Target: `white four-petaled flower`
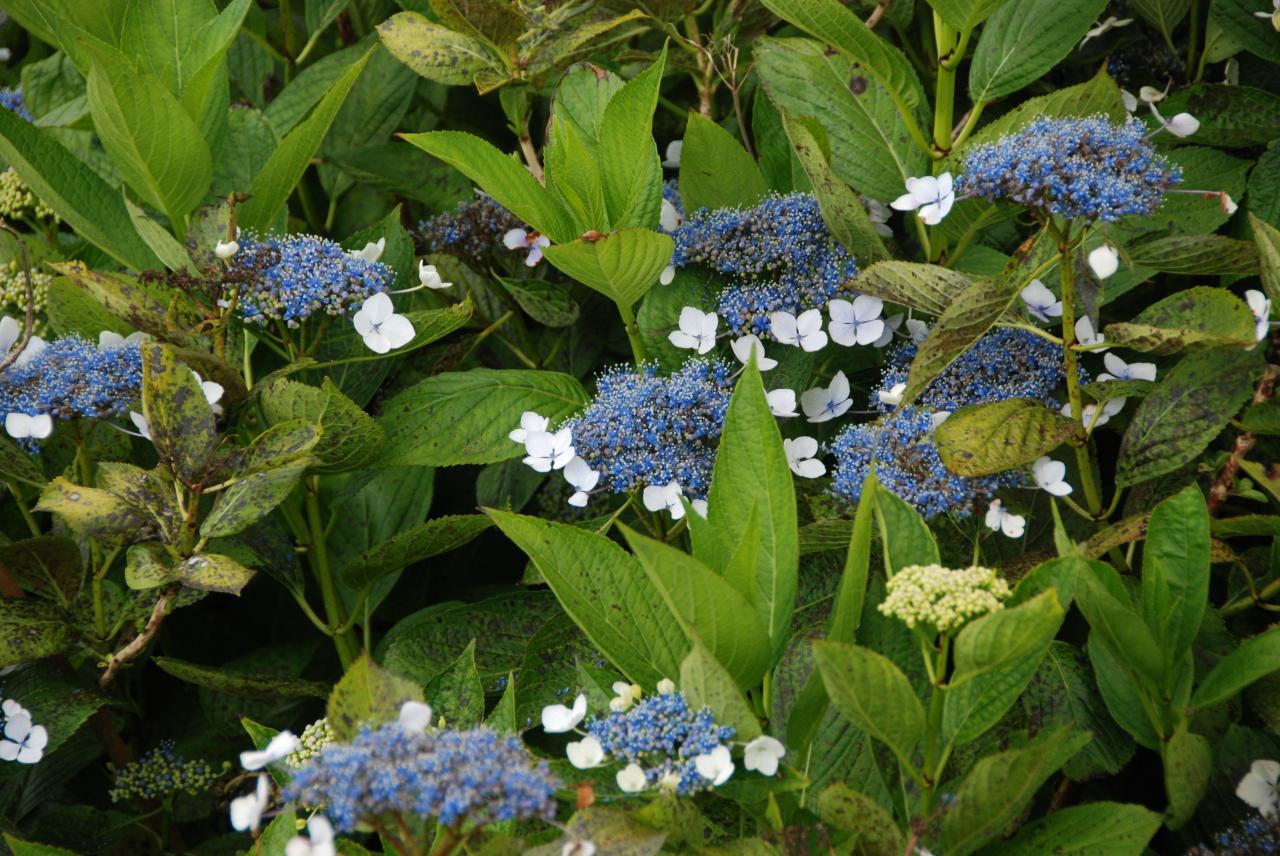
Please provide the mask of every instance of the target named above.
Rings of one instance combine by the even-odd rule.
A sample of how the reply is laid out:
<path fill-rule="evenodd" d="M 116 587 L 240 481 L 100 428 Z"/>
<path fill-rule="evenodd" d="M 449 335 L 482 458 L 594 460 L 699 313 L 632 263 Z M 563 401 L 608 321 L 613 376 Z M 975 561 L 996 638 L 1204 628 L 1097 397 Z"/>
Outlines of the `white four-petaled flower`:
<path fill-rule="evenodd" d="M 1246 301 L 1255 320 L 1255 336 L 1260 341 L 1266 338 L 1269 330 L 1270 322 L 1269 318 L 1271 311 L 1271 301 L 1262 291 L 1251 289 L 1245 292 Z"/>
<path fill-rule="evenodd" d="M 233 829 L 242 832 L 256 832 L 262 815 L 269 804 L 270 784 L 270 776 L 261 773 L 257 778 L 255 790 L 248 794 L 232 799 L 229 807 L 230 821 Z"/>
<path fill-rule="evenodd" d="M 452 282 L 445 282 L 434 265 L 426 264 L 424 260 L 420 260 L 418 271 L 421 285 L 434 290 L 448 288 L 452 286 Z"/>
<path fill-rule="evenodd" d="M 1117 250 L 1109 244 L 1104 244 L 1097 247 L 1088 253 L 1087 260 L 1092 271 L 1098 279 L 1107 279 L 1117 271 L 1119 266 L 1119 256 Z"/>
<path fill-rule="evenodd" d="M 546 432 L 549 425 L 549 419 L 533 411 L 525 411 L 522 415 L 519 427 L 511 431 L 508 436 L 512 441 L 523 444 L 527 441 L 530 434 L 537 432 Z"/>
<path fill-rule="evenodd" d="M 797 316 L 791 313 L 782 311 L 769 313 L 770 329 L 775 338 L 781 343 L 798 347 L 807 352 L 814 352 L 826 347 L 828 340 L 827 334 L 822 330 L 823 320 L 820 310 L 810 309 Z"/>
<path fill-rule="evenodd" d="M 432 708 L 425 703 L 410 700 L 403 703 L 398 714 L 398 724 L 411 733 L 420 733 L 430 726 L 432 718 Z"/>
<path fill-rule="evenodd" d="M 1097 382 L 1118 381 L 1155 381 L 1157 374 L 1157 368 L 1154 363 L 1146 362 L 1127 363 L 1120 357 L 1112 353 L 1106 353 L 1103 358 L 1104 364 L 1108 371 L 1100 373 L 1097 377 Z"/>
<path fill-rule="evenodd" d="M 1073 489 L 1071 485 L 1065 481 L 1066 467 L 1064 463 L 1052 459 L 1047 456 L 1042 456 L 1033 463 L 1033 477 L 1037 485 L 1042 489 L 1055 496 L 1065 496 L 1071 494 Z"/>
<path fill-rule="evenodd" d="M 571 429 L 566 427 L 553 433 L 545 431 L 529 432 L 525 443 L 527 455 L 522 461 L 536 471 L 544 473 L 563 468 L 575 457 Z"/>
<path fill-rule="evenodd" d="M 776 774 L 780 760 L 785 754 L 785 746 L 775 738 L 767 735 L 761 735 L 747 744 L 744 750 L 744 768 L 748 770 L 754 770 L 766 776 L 772 776 Z"/>
<path fill-rule="evenodd" d="M 767 371 L 777 366 L 777 360 L 767 357 L 762 341 L 755 334 L 748 334 L 731 341 L 730 346 L 735 357 L 745 366 L 748 362 L 753 351 L 755 353 L 757 366 L 760 371 Z"/>
<path fill-rule="evenodd" d="M 1062 303 L 1040 279 L 1033 279 L 1020 293 L 1021 298 L 1027 306 L 1029 311 L 1034 317 L 1043 322 L 1049 322 L 1052 317 L 1061 317 L 1063 310 Z"/>
<path fill-rule="evenodd" d="M 126 337 L 111 330 L 104 330 L 99 333 L 99 349 L 104 350 L 115 350 L 134 343 L 141 343 L 149 338 L 147 334 L 137 330 Z"/>
<path fill-rule="evenodd" d="M 580 694 L 575 698 L 572 708 L 559 704 L 548 705 L 543 708 L 541 715 L 542 728 L 548 733 L 564 733 L 573 730 L 585 718 L 587 711 L 587 699 L 585 694 Z"/>
<path fill-rule="evenodd" d="M 1076 322 L 1074 326 L 1075 338 L 1078 344 L 1089 347 L 1090 351 L 1101 353 L 1110 348 L 1100 346 L 1105 342 L 1105 334 L 1096 332 L 1089 315 L 1082 315 Z"/>
<path fill-rule="evenodd" d="M 807 436 L 803 436 L 792 439 L 788 438 L 783 440 L 784 452 L 790 468 L 795 475 L 804 478 L 818 478 L 825 474 L 826 470 L 825 464 L 815 457 L 818 451 L 818 444 L 815 438 Z"/>
<path fill-rule="evenodd" d="M 52 417 L 48 414 L 28 414 L 17 412 L 10 412 L 5 417 L 5 429 L 7 434 L 16 439 L 45 439 L 52 433 L 53 427 Z"/>
<path fill-rule="evenodd" d="M 574 492 L 568 500 L 568 504 L 575 507 L 585 507 L 588 502 L 590 491 L 594 489 L 599 479 L 599 472 L 593 470 L 587 462 L 579 456 L 575 456 L 564 468 L 564 476 L 567 482 L 574 488 Z"/>
<path fill-rule="evenodd" d="M 910 211 L 919 210 L 917 216 L 927 225 L 936 225 L 947 216 L 955 201 L 952 177 L 949 172 L 944 172 L 939 175 L 908 178 L 905 183 L 907 192 L 890 203 L 893 209 L 901 211 Z"/>
<path fill-rule="evenodd" d="M 405 316 L 395 314 L 391 298 L 386 293 L 377 293 L 367 298 L 352 319 L 355 328 L 368 348 L 376 353 L 383 354 L 407 344 L 414 338 L 415 332 L 413 325 Z"/>
<path fill-rule="evenodd" d="M 673 520 L 678 520 L 684 517 L 685 510 L 681 500 L 683 489 L 674 479 L 665 486 L 653 485 L 646 486 L 642 493 L 642 501 L 645 508 L 652 512 L 665 510 L 669 512 Z"/>
<path fill-rule="evenodd" d="M 13 761 L 23 764 L 34 764 L 41 760 L 43 752 L 48 742 L 48 735 L 44 726 L 34 725 L 30 714 L 24 710 L 16 715 L 7 717 L 4 725 L 3 736 L 0 740 L 0 760 Z"/>
<path fill-rule="evenodd" d="M 876 394 L 879 401 L 884 404 L 890 406 L 895 407 L 901 403 L 904 397 L 906 386 L 906 382 L 899 382 L 894 384 L 888 389 L 878 389 Z"/>
<path fill-rule="evenodd" d="M 643 694 L 642 689 L 638 684 L 634 684 L 624 681 L 617 681 L 612 684 L 612 689 L 615 695 L 609 702 L 610 710 L 614 712 L 624 712 L 640 700 Z"/>
<path fill-rule="evenodd" d="M 257 771 L 281 760 L 296 751 L 300 744 L 299 739 L 289 731 L 285 730 L 277 733 L 263 750 L 247 751 L 240 753 L 240 764 L 247 771 Z"/>
<path fill-rule="evenodd" d="M 665 152 L 665 157 L 662 162 L 662 166 L 668 168 L 679 168 L 681 163 L 683 140 L 675 140 L 668 143 Z"/>
<path fill-rule="evenodd" d="M 593 735 L 588 735 L 579 741 L 569 742 L 566 746 L 566 755 L 571 764 L 578 769 L 592 769 L 603 764 L 605 760 L 605 755 L 601 742 Z"/>
<path fill-rule="evenodd" d="M 699 775 L 708 780 L 715 786 L 721 785 L 730 778 L 735 768 L 728 747 L 721 745 L 709 752 L 694 757 L 695 768 Z"/>
<path fill-rule="evenodd" d="M 1236 790 L 1236 795 L 1245 802 L 1259 811 L 1264 818 L 1274 818 L 1277 814 L 1277 807 L 1280 802 L 1280 762 L 1259 759 L 1253 762 L 1249 772 L 1241 779 Z"/>
<path fill-rule="evenodd" d="M 772 414 L 777 417 L 795 417 L 799 415 L 796 409 L 797 400 L 795 392 L 791 389 L 779 388 L 768 392 L 766 398 Z"/>
<path fill-rule="evenodd" d="M 851 302 L 840 299 L 832 300 L 828 303 L 828 311 L 831 319 L 828 329 L 832 340 L 843 346 L 868 345 L 876 343 L 882 336 L 885 330 L 885 322 L 881 317 L 884 302 L 880 299 L 869 295 L 859 295 Z"/>
<path fill-rule="evenodd" d="M 314 814 L 307 820 L 307 827 L 308 837 L 300 836 L 295 836 L 288 841 L 285 848 L 285 856 L 336 856 L 336 851 L 333 826 L 322 814 Z"/>
<path fill-rule="evenodd" d="M 385 249 L 386 243 L 386 237 L 381 237 L 375 242 L 368 242 L 362 249 L 348 251 L 347 255 L 353 258 L 357 258 L 372 263 L 377 262 L 381 257 Z"/>
<path fill-rule="evenodd" d="M 1017 515 L 1004 508 L 999 499 L 993 499 L 985 516 L 985 523 L 988 528 L 998 531 L 1011 538 L 1020 538 L 1024 534 L 1026 521 L 1023 516 Z"/>
<path fill-rule="evenodd" d="M 827 387 L 807 390 L 801 396 L 801 406 L 809 422 L 816 423 L 825 422 L 842 415 L 852 407 L 849 383 L 843 372 L 838 370 Z"/>
<path fill-rule="evenodd" d="M 520 228 L 516 228 L 506 232 L 503 238 L 504 245 L 510 250 L 527 249 L 528 251 L 525 263 L 527 267 L 534 267 L 542 260 L 544 248 L 550 245 L 550 241 L 546 236 Z"/>
<path fill-rule="evenodd" d="M 646 787 L 647 782 L 644 770 L 637 763 L 633 762 L 616 773 L 615 780 L 619 789 L 626 793 L 638 793 Z"/>
<path fill-rule="evenodd" d="M 701 355 L 708 353 L 715 346 L 718 317 L 715 313 L 704 313 L 693 306 L 685 306 L 681 311 L 678 323 L 679 329 L 671 332 L 668 337 L 671 344 L 677 348 L 694 350 Z"/>

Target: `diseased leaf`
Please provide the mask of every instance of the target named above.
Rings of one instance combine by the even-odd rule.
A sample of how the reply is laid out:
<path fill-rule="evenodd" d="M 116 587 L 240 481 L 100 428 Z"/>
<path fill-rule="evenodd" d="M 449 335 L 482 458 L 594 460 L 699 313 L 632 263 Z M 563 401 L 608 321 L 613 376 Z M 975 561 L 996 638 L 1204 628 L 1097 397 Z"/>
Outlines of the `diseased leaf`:
<path fill-rule="evenodd" d="M 328 698 L 330 690 L 328 684 L 270 674 L 252 674 L 198 664 L 170 657 L 156 657 L 151 661 L 162 670 L 182 681 L 229 695 L 268 699 L 311 698 Z"/>
<path fill-rule="evenodd" d="M 909 405 L 922 393 L 929 383 L 993 326 L 1012 304 L 1018 294 L 1009 284 L 995 280 L 978 280 L 965 288 L 942 313 L 913 358 L 901 406 Z"/>
<path fill-rule="evenodd" d="M 944 465 L 952 472 L 967 477 L 987 475 L 1023 466 L 1050 452 L 1064 442 L 1080 438 L 1078 425 L 1033 399 L 1015 398 L 992 403 L 964 406 L 953 413 L 935 429 L 934 438 Z"/>
<path fill-rule="evenodd" d="M 177 566 L 178 579 L 190 588 L 237 595 L 256 573 L 228 556 L 216 554 L 199 554 L 188 559 Z"/>
<path fill-rule="evenodd" d="M 1225 289 L 1205 286 L 1197 286 L 1156 301 L 1128 322 L 1109 324 L 1104 331 L 1105 340 L 1138 350 L 1160 354 L 1168 354 L 1187 349 L 1224 346 L 1251 347 L 1256 341 L 1252 314 L 1244 302 Z"/>
<path fill-rule="evenodd" d="M 366 652 L 353 662 L 329 696 L 326 711 L 329 726 L 338 740 L 350 740 L 358 734 L 362 726 L 375 727 L 398 718 L 400 707 L 405 701 L 423 701 L 423 693 L 419 686 L 377 665 Z"/>
<path fill-rule="evenodd" d="M 415 12 L 401 12 L 392 16 L 378 26 L 378 33 L 384 47 L 393 55 L 422 77 L 448 85 L 464 85 L 470 83 L 482 71 L 504 73 L 504 62 L 481 40 L 430 21 L 424 16 Z"/>

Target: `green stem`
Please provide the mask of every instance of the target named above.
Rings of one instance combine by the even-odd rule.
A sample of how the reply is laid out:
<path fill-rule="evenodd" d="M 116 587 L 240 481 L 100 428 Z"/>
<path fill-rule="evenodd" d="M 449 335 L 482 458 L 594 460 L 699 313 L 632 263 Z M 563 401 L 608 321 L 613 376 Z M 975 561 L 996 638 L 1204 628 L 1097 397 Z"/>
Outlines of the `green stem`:
<path fill-rule="evenodd" d="M 942 747 L 942 723 L 946 694 L 945 678 L 950 644 L 950 638 L 944 634 L 940 637 L 935 663 L 932 671 L 933 677 L 925 738 L 923 771 L 927 782 L 921 802 L 921 815 L 928 818 L 934 810 L 941 770 L 950 749 Z"/>
<path fill-rule="evenodd" d="M 636 319 L 631 307 L 619 300 L 616 305 L 628 337 L 636 364 L 639 365 L 645 361 L 645 350 Z"/>
<path fill-rule="evenodd" d="M 975 129 L 979 120 L 983 113 L 987 102 L 983 101 L 979 101 L 972 106 L 970 110 L 965 124 L 959 133 L 951 143 L 952 150 L 959 148 L 970 136 Z"/>
<path fill-rule="evenodd" d="M 33 537 L 39 537 L 43 534 L 38 523 L 33 514 L 27 506 L 17 484 L 12 481 L 7 481 L 6 484 L 18 507 Z"/>
<path fill-rule="evenodd" d="M 1051 231 L 1058 240 L 1060 281 L 1062 296 L 1062 334 L 1067 387 L 1072 419 L 1083 426 L 1083 403 L 1079 380 L 1078 354 L 1074 349 L 1076 316 L 1074 270 L 1074 248 L 1069 239 L 1069 225 L 1066 232 L 1059 231 L 1050 224 Z M 1076 446 L 1076 455 L 1088 512 L 1095 517 L 1101 512 L 1103 505 L 1100 492 L 1094 477 L 1094 465 L 1091 453 L 1091 445 L 1086 433 L 1086 439 Z"/>
<path fill-rule="evenodd" d="M 1200 36 L 1202 11 L 1202 0 L 1192 0 L 1189 16 L 1189 29 L 1185 70 L 1189 76 L 1195 64 Z"/>
<path fill-rule="evenodd" d="M 952 54 L 957 49 L 956 32 L 940 18 L 935 11 L 934 18 L 937 53 L 939 62 L 936 81 L 933 138 L 933 157 L 942 158 L 950 151 L 954 114 L 956 74 L 955 66 L 951 64 Z"/>
<path fill-rule="evenodd" d="M 318 493 L 319 489 L 319 478 L 313 475 L 309 479 L 304 493 L 309 537 L 309 558 L 321 592 L 327 624 L 331 629 L 344 626 L 346 621 L 343 605 L 337 591 L 328 558 Z M 334 635 L 334 643 L 344 669 L 358 657 L 357 644 L 349 631 Z"/>

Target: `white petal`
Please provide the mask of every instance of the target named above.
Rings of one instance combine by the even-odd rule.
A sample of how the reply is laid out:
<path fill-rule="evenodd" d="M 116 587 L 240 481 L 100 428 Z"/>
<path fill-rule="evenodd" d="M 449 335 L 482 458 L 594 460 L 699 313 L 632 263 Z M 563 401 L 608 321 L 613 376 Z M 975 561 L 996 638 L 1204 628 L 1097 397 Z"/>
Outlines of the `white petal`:
<path fill-rule="evenodd" d="M 390 296 L 384 293 L 377 293 L 365 299 L 363 303 L 359 314 L 365 315 L 369 321 L 376 325 L 382 323 L 394 314 L 394 307 Z"/>
<path fill-rule="evenodd" d="M 880 339 L 885 329 L 885 322 L 878 318 L 862 321 L 858 326 L 856 341 L 858 345 L 872 345 Z"/>
<path fill-rule="evenodd" d="M 659 283 L 663 285 L 669 285 L 674 280 L 676 272 L 674 265 L 668 265 L 661 271 L 659 278 Z"/>
<path fill-rule="evenodd" d="M 1002 521 L 1001 527 L 1002 531 L 1007 537 L 1014 538 L 1021 538 L 1025 531 L 1025 517 L 1009 513 L 1006 513 Z"/>
<path fill-rule="evenodd" d="M 776 774 L 779 761 L 785 754 L 785 748 L 781 742 L 767 735 L 763 735 L 749 742 L 744 749 L 744 767 L 748 770 L 759 771 L 762 775 L 771 776 Z"/>
<path fill-rule="evenodd" d="M 18 321 L 11 317 L 6 315 L 0 321 L 0 354 L 7 353 L 18 340 L 22 332 L 22 326 Z"/>
<path fill-rule="evenodd" d="M 252 771 L 261 769 L 284 758 L 295 751 L 300 744 L 298 738 L 287 730 L 277 733 L 263 750 L 242 752 L 240 756 L 241 765 L 245 770 Z"/>
<path fill-rule="evenodd" d="M 833 377 L 828 387 L 832 400 L 838 402 L 848 399 L 850 392 L 850 386 L 848 380 L 843 371 L 837 371 Z"/>
<path fill-rule="evenodd" d="M 822 461 L 815 458 L 809 459 L 792 463 L 790 467 L 793 473 L 800 477 L 811 479 L 822 477 L 826 472 L 825 464 Z"/>
<path fill-rule="evenodd" d="M 514 250 L 528 246 L 528 239 L 526 230 L 520 228 L 516 228 L 510 230 L 503 235 L 503 244 L 510 250 Z"/>
<path fill-rule="evenodd" d="M 1171 133 L 1178 137 L 1183 138 L 1193 135 L 1199 130 L 1200 124 L 1199 120 L 1190 114 L 1185 112 L 1177 114 L 1166 123 L 1164 127 Z"/>
<path fill-rule="evenodd" d="M 615 775 L 615 779 L 618 786 L 624 793 L 636 793 L 645 789 L 647 783 L 644 771 L 639 765 L 633 762 L 629 764 Z"/>
<path fill-rule="evenodd" d="M 782 343 L 798 346 L 800 343 L 796 316 L 786 312 L 772 312 L 770 316 L 770 329 L 775 338 Z"/>
<path fill-rule="evenodd" d="M 766 398 L 773 415 L 780 417 L 794 417 L 799 415 L 795 408 L 797 402 L 795 392 L 790 389 L 781 388 L 768 392 Z"/>
<path fill-rule="evenodd" d="M 675 347 L 681 349 L 697 349 L 700 345 L 700 340 L 695 336 L 689 334 L 681 330 L 675 330 L 668 334 L 669 342 Z"/>
<path fill-rule="evenodd" d="M 572 730 L 585 718 L 587 705 L 585 694 L 580 694 L 576 698 L 572 708 L 557 704 L 544 707 L 541 716 L 541 720 L 544 731 L 551 733 L 564 733 Z"/>
<path fill-rule="evenodd" d="M 1105 279 L 1110 277 L 1118 270 L 1119 262 L 1118 252 L 1110 244 L 1103 244 L 1088 253 L 1088 264 L 1096 276 L 1100 279 Z"/>
<path fill-rule="evenodd" d="M 430 726 L 432 718 L 432 710 L 430 706 L 424 703 L 415 701 L 406 701 L 400 708 L 398 719 L 398 724 L 413 733 L 420 733 Z"/>
<path fill-rule="evenodd" d="M 403 347 L 413 340 L 416 331 L 407 317 L 400 315 L 391 315 L 381 326 L 382 335 L 386 337 L 392 349 Z"/>
<path fill-rule="evenodd" d="M 571 742 L 566 745 L 566 754 L 571 764 L 578 769 L 591 769 L 599 766 L 605 761 L 605 754 L 599 740 L 594 735 L 588 735 L 580 741 Z"/>
<path fill-rule="evenodd" d="M 907 193 L 897 198 L 890 203 L 890 207 L 899 211 L 912 211 L 919 207 L 921 203 L 917 201 L 913 194 Z"/>

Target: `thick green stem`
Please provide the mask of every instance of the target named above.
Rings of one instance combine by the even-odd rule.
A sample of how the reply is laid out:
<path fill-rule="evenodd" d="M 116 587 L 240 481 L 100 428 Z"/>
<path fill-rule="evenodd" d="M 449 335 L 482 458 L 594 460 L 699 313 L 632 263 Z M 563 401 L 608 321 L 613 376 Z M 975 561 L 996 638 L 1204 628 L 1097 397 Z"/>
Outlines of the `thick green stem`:
<path fill-rule="evenodd" d="M 1083 403 L 1079 380 L 1078 354 L 1074 349 L 1076 316 L 1073 247 L 1069 239 L 1069 226 L 1067 233 L 1057 232 L 1059 251 L 1059 266 L 1062 297 L 1062 333 L 1067 390 L 1072 419 L 1083 427 Z M 1076 446 L 1076 455 L 1088 512 L 1096 518 L 1102 510 L 1103 504 L 1100 491 L 1096 481 L 1090 442 L 1087 438 Z"/>
<path fill-rule="evenodd" d="M 929 817 L 935 808 L 942 763 L 947 753 L 942 741 L 942 723 L 947 688 L 945 682 L 950 643 L 949 637 L 944 634 L 939 640 L 937 656 L 933 668 L 933 683 L 926 726 L 923 771 L 927 785 L 922 796 L 920 813 L 922 817 Z"/>
<path fill-rule="evenodd" d="M 318 494 L 318 476 L 309 479 L 304 493 L 309 537 L 309 559 L 320 589 L 327 623 L 330 628 L 344 627 L 346 623 L 344 608 L 337 591 L 328 558 Z M 344 633 L 335 633 L 333 640 L 344 669 L 358 657 L 358 646 L 348 627 Z"/>
<path fill-rule="evenodd" d="M 938 59 L 938 66 L 935 91 L 935 99 L 933 145 L 936 157 L 944 156 L 950 151 L 954 114 L 956 74 L 955 65 L 952 61 L 954 53 L 958 47 L 957 36 L 954 30 L 935 13 L 934 18 Z"/>
<path fill-rule="evenodd" d="M 1196 66 L 1196 55 L 1198 48 L 1201 28 L 1202 8 L 1202 0 L 1192 0 L 1189 16 L 1189 31 L 1187 45 L 1187 51 L 1185 67 L 1185 72 L 1189 77 Z"/>
<path fill-rule="evenodd" d="M 645 361 L 645 350 L 636 319 L 631 307 L 619 300 L 616 305 L 628 337 L 636 364 L 639 365 Z"/>

